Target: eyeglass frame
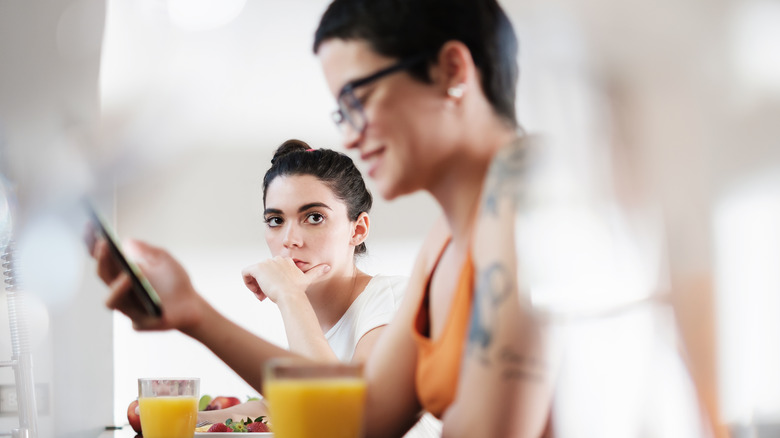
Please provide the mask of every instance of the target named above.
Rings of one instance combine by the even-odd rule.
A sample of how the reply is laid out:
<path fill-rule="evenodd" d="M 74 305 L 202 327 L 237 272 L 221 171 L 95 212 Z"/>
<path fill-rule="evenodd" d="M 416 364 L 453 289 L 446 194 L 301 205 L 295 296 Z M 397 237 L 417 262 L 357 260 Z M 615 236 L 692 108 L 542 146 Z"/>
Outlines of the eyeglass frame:
<path fill-rule="evenodd" d="M 363 106 L 360 101 L 354 94 L 355 89 L 373 82 L 385 76 L 404 70 L 408 69 L 426 60 L 427 54 L 419 54 L 402 60 L 365 77 L 351 81 L 344 85 L 338 94 L 337 101 L 338 108 L 331 113 L 331 117 L 338 127 L 341 127 L 343 123 L 348 122 L 353 129 L 359 133 L 363 133 L 368 125 Z M 351 112 L 355 112 L 360 115 L 362 121 L 361 126 L 358 126 L 356 121 L 350 115 Z M 351 102 L 344 99 L 351 98 Z"/>

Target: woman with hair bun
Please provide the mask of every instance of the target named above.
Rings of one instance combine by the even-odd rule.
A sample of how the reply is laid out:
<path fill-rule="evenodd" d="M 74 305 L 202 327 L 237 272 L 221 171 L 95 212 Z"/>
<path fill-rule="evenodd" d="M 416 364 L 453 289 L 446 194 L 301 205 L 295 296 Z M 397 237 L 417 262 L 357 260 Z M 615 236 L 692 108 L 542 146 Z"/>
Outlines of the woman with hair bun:
<path fill-rule="evenodd" d="M 304 141 L 288 140 L 277 149 L 263 181 L 263 217 L 266 225 L 265 239 L 273 257 L 243 269 L 244 284 L 261 300 L 268 298 L 279 306 L 284 322 L 290 350 L 319 361 L 364 361 L 384 326 L 389 323 L 399 304 L 405 285 L 404 277 L 372 276 L 359 270 L 355 262 L 358 255 L 365 253 L 370 222 L 368 214 L 372 205 L 372 198 L 359 171 L 350 158 L 343 154 L 329 149 L 312 149 Z"/>
<path fill-rule="evenodd" d="M 263 216 L 266 242 L 273 257 L 246 267 L 242 272 L 246 286 L 261 300 L 270 298 L 280 309 L 291 351 L 318 361 L 364 362 L 383 329 L 391 320 L 399 306 L 407 279 L 400 276 L 370 275 L 357 268 L 356 257 L 367 252 L 365 242 L 370 228 L 369 213 L 373 200 L 359 171 L 347 155 L 328 149 L 312 149 L 305 141 L 289 140 L 278 147 L 263 180 Z M 226 409 L 199 412 L 199 420 L 218 422 L 267 415 L 265 405 L 260 401 L 250 401 Z M 410 436 L 433 436 L 438 434 L 438 423 L 427 417 Z"/>

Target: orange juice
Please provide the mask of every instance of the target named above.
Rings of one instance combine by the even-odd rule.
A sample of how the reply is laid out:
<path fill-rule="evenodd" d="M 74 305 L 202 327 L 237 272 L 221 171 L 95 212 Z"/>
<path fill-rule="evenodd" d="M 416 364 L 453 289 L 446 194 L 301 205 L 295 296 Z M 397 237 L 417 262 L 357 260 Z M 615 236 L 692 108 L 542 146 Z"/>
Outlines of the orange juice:
<path fill-rule="evenodd" d="M 139 406 L 142 432 L 144 438 L 193 438 L 197 417 L 197 398 L 192 396 L 158 396 L 154 397 L 139 397 Z"/>
<path fill-rule="evenodd" d="M 269 403 L 270 425 L 275 438 L 361 438 L 366 385 L 364 379 L 352 377 L 338 377 L 334 378 L 308 378 L 272 379 L 265 384 L 265 395 Z"/>

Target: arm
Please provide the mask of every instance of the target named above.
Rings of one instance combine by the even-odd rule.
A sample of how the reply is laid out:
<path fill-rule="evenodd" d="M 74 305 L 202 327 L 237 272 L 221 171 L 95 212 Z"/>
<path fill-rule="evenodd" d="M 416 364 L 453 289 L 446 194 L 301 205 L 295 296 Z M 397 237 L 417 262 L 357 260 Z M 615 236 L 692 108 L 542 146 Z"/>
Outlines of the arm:
<path fill-rule="evenodd" d="M 542 323 L 533 312 L 530 300 L 519 292 L 517 280 L 517 265 L 514 244 L 515 205 L 525 166 L 525 147 L 518 142 L 501 150 L 494 159 L 486 179 L 473 242 L 473 259 L 475 266 L 475 288 L 471 322 L 466 343 L 456 399 L 444 416 L 443 436 L 494 436 L 541 437 L 549 413 L 552 394 L 552 367 L 548 358 L 546 334 Z"/>
<path fill-rule="evenodd" d="M 427 276 L 438 254 L 438 249 L 442 248 L 449 235 L 449 228 L 443 218 L 434 227 L 424 243 L 417 259 L 399 310 L 389 325 L 384 328 L 384 332 L 366 362 L 365 373 L 368 385 L 366 408 L 366 430 L 365 434 L 366 438 L 400 437 L 418 420 L 421 409 L 416 392 L 415 376 L 417 352 L 412 335 L 412 325 Z"/>
<path fill-rule="evenodd" d="M 284 323 L 290 350 L 315 360 L 325 362 L 338 362 L 339 360 L 328 343 L 323 333 L 313 309 L 305 294 L 287 297 L 278 303 Z"/>
<path fill-rule="evenodd" d="M 282 257 L 275 257 L 245 268 L 242 272 L 245 284 L 261 301 L 268 297 L 279 307 L 284 323 L 290 350 L 315 360 L 326 362 L 336 362 L 340 360 L 334 352 L 324 335 L 315 312 L 306 294 L 306 290 L 313 281 L 326 272 L 324 265 L 315 267 L 305 272 L 301 272 L 290 258 Z M 374 319 L 375 327 L 368 326 L 369 331 L 364 333 L 358 341 L 351 361 L 364 362 L 373 348 L 386 323 Z"/>
<path fill-rule="evenodd" d="M 328 265 L 317 265 L 304 274 L 289 257 L 277 256 L 245 268 L 242 272 L 245 284 L 261 301 L 267 297 L 279 307 L 283 320 L 290 350 L 315 360 L 326 362 L 339 362 L 338 358 L 334 353 L 322 332 L 318 319 L 306 294 L 307 287 L 330 269 Z"/>
<path fill-rule="evenodd" d="M 178 262 L 165 251 L 137 241 L 129 241 L 124 245 L 127 252 L 137 263 L 159 294 L 162 302 L 163 314 L 160 318 L 149 317 L 143 311 L 135 296 L 130 291 L 129 278 L 114 267 L 105 242 L 96 243 L 93 253 L 98 262 L 98 272 L 103 281 L 110 285 L 111 291 L 107 306 L 125 313 L 132 320 L 136 330 L 160 330 L 177 329 L 204 344 L 259 392 L 262 393 L 262 363 L 273 357 L 290 356 L 295 354 L 265 341 L 231 321 L 218 312 L 202 297 L 195 291 L 187 274 Z"/>
<path fill-rule="evenodd" d="M 261 301 L 267 297 L 279 307 L 290 347 L 290 350 L 312 359 L 324 362 L 338 362 L 338 358 L 333 352 L 323 334 L 311 303 L 306 295 L 306 290 L 312 282 L 330 270 L 328 265 L 318 265 L 304 273 L 295 264 L 291 258 L 278 256 L 244 268 L 241 273 L 244 278 L 244 283 Z"/>
<path fill-rule="evenodd" d="M 380 338 L 380 334 L 384 332 L 386 325 L 374 328 L 361 337 L 357 344 L 352 358 L 352 362 L 360 362 L 365 363 Z"/>

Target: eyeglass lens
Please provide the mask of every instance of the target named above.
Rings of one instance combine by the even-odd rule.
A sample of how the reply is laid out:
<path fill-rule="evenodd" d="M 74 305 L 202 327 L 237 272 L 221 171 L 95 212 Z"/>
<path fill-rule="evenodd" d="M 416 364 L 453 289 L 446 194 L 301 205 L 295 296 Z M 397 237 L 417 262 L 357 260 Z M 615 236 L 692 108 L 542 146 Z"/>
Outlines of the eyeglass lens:
<path fill-rule="evenodd" d="M 343 129 L 345 128 L 345 122 L 350 124 L 351 128 L 358 132 L 362 132 L 365 127 L 366 121 L 363 113 L 362 106 L 359 101 L 354 95 L 352 90 L 349 90 L 341 95 L 338 100 L 339 110 L 341 120 L 337 120 L 337 124 Z"/>

